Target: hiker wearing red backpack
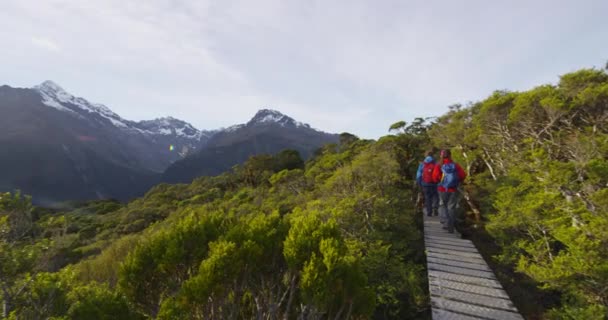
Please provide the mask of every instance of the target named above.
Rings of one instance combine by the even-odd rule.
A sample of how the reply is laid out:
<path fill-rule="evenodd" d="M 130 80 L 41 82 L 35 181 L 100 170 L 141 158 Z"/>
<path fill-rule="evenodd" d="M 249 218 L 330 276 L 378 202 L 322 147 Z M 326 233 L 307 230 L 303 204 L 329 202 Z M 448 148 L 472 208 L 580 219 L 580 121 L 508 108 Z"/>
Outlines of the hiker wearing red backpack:
<path fill-rule="evenodd" d="M 466 179 L 466 174 L 460 165 L 452 161 L 451 157 L 451 153 L 449 149 L 443 149 L 440 154 L 441 160 L 440 164 L 436 165 L 433 172 L 433 180 L 438 183 L 439 205 L 445 215 L 447 226 L 444 225 L 444 229 L 447 229 L 449 233 L 454 233 L 455 217 L 455 210 L 458 199 L 458 186 Z"/>
<path fill-rule="evenodd" d="M 433 151 L 427 151 L 425 154 L 425 158 L 423 162 L 421 162 L 418 168 L 416 178 L 418 185 L 422 188 L 424 197 L 424 204 L 427 216 L 438 215 L 438 203 L 439 201 L 437 189 L 437 184 L 433 178 L 433 173 L 436 166 L 435 160 L 433 156 Z"/>

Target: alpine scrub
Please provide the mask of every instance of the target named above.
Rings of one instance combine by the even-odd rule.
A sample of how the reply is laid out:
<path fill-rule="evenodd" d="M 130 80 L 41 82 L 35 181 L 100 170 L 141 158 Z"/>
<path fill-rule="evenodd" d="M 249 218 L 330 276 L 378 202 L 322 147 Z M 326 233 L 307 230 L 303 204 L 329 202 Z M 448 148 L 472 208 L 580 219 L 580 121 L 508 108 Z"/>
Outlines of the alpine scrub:
<path fill-rule="evenodd" d="M 0 281 L 4 318 L 111 319 L 429 319 L 429 304 L 420 214 L 415 209 L 416 184 L 437 184 L 439 193 L 461 192 L 468 224 L 476 227 L 472 235 L 488 241 L 478 243 L 498 250 L 489 259 L 521 312 L 530 319 L 604 319 L 608 313 L 608 73 L 603 70 L 586 69 L 562 76 L 558 85 L 545 85 L 523 92 L 496 91 L 485 100 L 463 107 L 455 104 L 443 117 L 394 123 L 389 130 L 394 133 L 372 142 L 344 132 L 338 142 L 318 149 L 305 163 L 296 151 L 287 150 L 274 155 L 259 155 L 219 176 L 198 178 L 189 184 L 158 184 L 144 196 L 126 204 L 108 200 L 69 204 L 66 209 L 54 210 L 32 207 L 31 199 L 18 193 L 0 195 Z M 451 149 L 452 156 L 436 162 L 432 176 L 419 170 L 425 151 L 434 146 Z"/>
<path fill-rule="evenodd" d="M 414 209 L 409 205 L 409 182 L 404 179 L 403 171 L 414 172 L 416 163 L 405 163 L 402 152 L 418 153 L 422 145 L 412 135 L 390 136 L 374 142 L 343 133 L 340 144 L 327 145 L 305 164 L 295 151 L 251 157 L 247 162 L 220 176 L 200 178 L 188 185 L 158 185 L 142 198 L 108 212 L 105 204 L 86 205 L 67 212 L 42 212 L 37 216 L 28 216 L 27 224 L 39 230 L 20 240 L 21 250 L 50 239 L 52 245 L 46 253 L 58 263 L 50 269 L 37 254 L 23 269 L 14 273 L 6 285 L 16 288 L 10 297 L 9 313 L 18 319 L 36 314 L 58 318 L 101 319 L 112 317 L 116 311 L 127 318 L 180 319 L 294 319 L 304 315 L 308 319 L 424 318 L 428 303 L 421 236 Z M 62 224 L 72 231 L 50 234 L 51 226 Z M 23 204 L 21 212 L 30 212 L 28 198 L 18 197 Z M 69 260 L 62 257 L 83 251 L 92 252 Z"/>
<path fill-rule="evenodd" d="M 463 108 L 458 106 L 439 119 L 429 132 L 434 144 L 446 143 L 453 148 L 455 158 L 462 162 L 470 174 L 471 183 L 464 188 L 471 209 L 478 212 L 470 217 L 473 224 L 484 226 L 501 250 L 495 261 L 501 265 L 530 278 L 547 305 L 532 305 L 526 297 L 512 297 L 519 300 L 520 309 L 527 309 L 538 317 L 556 319 L 605 319 L 608 313 L 608 208 L 608 92 L 608 75 L 605 70 L 586 69 L 563 75 L 557 85 L 544 85 L 525 92 L 497 91 L 485 100 Z M 510 282 L 522 280 L 503 279 Z"/>

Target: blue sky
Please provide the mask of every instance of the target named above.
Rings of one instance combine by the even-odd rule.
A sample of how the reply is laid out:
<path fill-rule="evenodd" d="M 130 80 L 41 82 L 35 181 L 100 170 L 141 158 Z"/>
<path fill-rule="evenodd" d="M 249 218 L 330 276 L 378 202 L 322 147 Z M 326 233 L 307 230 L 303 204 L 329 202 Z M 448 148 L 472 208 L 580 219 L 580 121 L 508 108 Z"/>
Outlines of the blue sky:
<path fill-rule="evenodd" d="M 94 1 L 68 0 L 3 0 L 0 4 L 0 84 L 28 88 L 50 78 L 71 93 L 108 106 L 124 118 L 132 120 L 149 119 L 168 115 L 183 119 L 202 129 L 213 129 L 247 121 L 259 108 L 273 108 L 322 130 L 334 132 L 350 132 L 366 138 L 376 138 L 384 134 L 392 122 L 445 113 L 448 105 L 483 99 L 496 89 L 523 90 L 537 85 L 556 82 L 559 75 L 585 67 L 603 67 L 608 59 L 608 1 L 464 1 L 256 0 L 195 0 L 116 0 Z"/>

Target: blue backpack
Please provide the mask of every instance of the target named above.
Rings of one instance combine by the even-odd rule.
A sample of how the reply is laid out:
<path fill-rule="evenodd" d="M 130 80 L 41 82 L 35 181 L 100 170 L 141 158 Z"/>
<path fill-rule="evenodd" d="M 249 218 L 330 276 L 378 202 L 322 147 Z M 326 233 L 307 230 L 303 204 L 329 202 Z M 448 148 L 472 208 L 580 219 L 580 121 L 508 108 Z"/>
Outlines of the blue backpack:
<path fill-rule="evenodd" d="M 439 185 L 442 186 L 447 189 L 450 188 L 454 188 L 458 187 L 459 183 L 459 179 L 455 163 L 451 162 L 453 163 L 449 163 L 442 165 L 442 169 L 443 175 L 442 179 Z"/>

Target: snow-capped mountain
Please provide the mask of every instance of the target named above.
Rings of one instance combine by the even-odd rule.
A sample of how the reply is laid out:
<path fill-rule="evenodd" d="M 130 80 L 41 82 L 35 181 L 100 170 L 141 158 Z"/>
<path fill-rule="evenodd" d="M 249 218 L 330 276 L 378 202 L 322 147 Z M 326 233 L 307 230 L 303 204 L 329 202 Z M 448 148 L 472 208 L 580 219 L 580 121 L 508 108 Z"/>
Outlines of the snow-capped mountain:
<path fill-rule="evenodd" d="M 211 131 L 202 131 L 195 128 L 190 124 L 184 121 L 170 117 L 165 117 L 152 120 L 145 120 L 134 123 L 134 127 L 138 128 L 144 132 L 151 134 L 167 136 L 173 136 L 191 139 L 198 141 L 202 139 L 211 137 L 214 133 Z"/>
<path fill-rule="evenodd" d="M 218 131 L 208 140 L 206 146 L 194 154 L 177 161 L 168 168 L 163 175 L 163 181 L 170 182 L 188 182 L 199 176 L 219 174 L 247 160 L 250 156 L 258 154 L 274 154 L 286 149 L 293 149 L 298 151 L 304 159 L 309 158 L 316 149 L 327 143 L 338 142 L 339 136 L 313 129 L 310 125 L 299 122 L 290 117 L 272 109 L 260 109 L 247 123 L 235 125 Z"/>
<path fill-rule="evenodd" d="M 212 134 L 208 131 L 200 131 L 187 122 L 170 117 L 161 118 L 136 122 L 123 119 L 109 108 L 102 104 L 92 103 L 83 98 L 77 97 L 69 93 L 57 84 L 51 81 L 46 81 L 32 88 L 40 94 L 43 104 L 49 107 L 66 113 L 89 123 L 96 127 L 112 131 L 117 135 L 128 135 L 126 141 L 141 146 L 141 140 L 145 140 L 164 154 L 159 157 L 156 151 L 152 153 L 156 156 L 152 158 L 145 155 L 150 154 L 149 150 L 143 150 L 142 158 L 146 158 L 142 166 L 154 171 L 162 171 L 171 163 L 193 152 L 201 147 Z"/>
<path fill-rule="evenodd" d="M 144 134 L 153 135 L 172 136 L 189 139 L 197 141 L 202 139 L 207 138 L 211 135 L 209 131 L 200 131 L 187 122 L 171 117 L 165 117 L 152 120 L 145 120 L 137 122 L 129 121 L 122 118 L 103 104 L 92 103 L 83 98 L 77 97 L 67 92 L 56 83 L 48 80 L 33 88 L 41 94 L 43 104 L 52 108 L 70 113 L 82 118 L 99 121 L 101 124 L 108 123 L 119 129 L 138 131 Z"/>
<path fill-rule="evenodd" d="M 103 104 L 94 103 L 70 93 L 52 81 L 46 81 L 32 88 L 15 88 L 0 85 L 0 150 L 0 166 L 3 170 L 0 176 L 0 192 L 19 190 L 31 195 L 37 204 L 49 205 L 68 200 L 81 200 L 103 198 L 127 199 L 141 195 L 159 181 L 187 182 L 198 176 L 217 174 L 230 169 L 234 165 L 244 162 L 249 156 L 262 153 L 275 153 L 285 149 L 296 149 L 305 158 L 309 157 L 315 149 L 328 142 L 337 142 L 338 136 L 316 130 L 275 110 L 265 109 L 258 111 L 250 121 L 223 129 L 211 131 L 201 131 L 184 121 L 169 117 L 140 121 L 132 121 L 123 118 Z"/>
<path fill-rule="evenodd" d="M 260 109 L 255 115 L 246 125 L 249 126 L 260 125 L 275 124 L 284 127 L 306 128 L 310 128 L 310 125 L 299 122 L 290 117 L 285 115 L 278 111 L 270 109 Z"/>
<path fill-rule="evenodd" d="M 138 196 L 154 183 L 159 175 L 172 163 L 200 149 L 209 139 L 210 133 L 198 130 L 186 122 L 171 118 L 135 122 L 124 119 L 102 104 L 93 103 L 71 94 L 52 81 L 46 81 L 32 88 L 12 88 L 8 86 L 0 86 L 0 148 L 5 151 L 0 153 L 0 164 L 4 169 L 0 179 L 0 192 L 18 189 L 34 196 L 35 201 L 53 203 L 57 201 L 111 197 L 121 199 Z"/>
<path fill-rule="evenodd" d="M 249 121 L 243 124 L 238 124 L 218 131 L 213 134 L 207 142 L 207 146 L 211 147 L 226 146 L 241 142 L 246 141 L 252 137 L 262 134 L 268 134 L 275 135 L 282 134 L 288 137 L 295 135 L 299 138 L 302 136 L 319 137 L 333 137 L 333 135 L 314 129 L 308 124 L 297 121 L 290 117 L 276 110 L 270 109 L 260 109 Z M 330 139 L 321 139 L 322 144 L 334 140 Z M 304 156 L 308 156 L 308 151 L 304 151 Z M 318 141 L 316 138 L 312 141 Z"/>
<path fill-rule="evenodd" d="M 50 107 L 61 111 L 70 112 L 82 117 L 86 117 L 95 116 L 108 121 L 113 125 L 120 128 L 128 128 L 129 126 L 124 122 L 127 122 L 104 105 L 91 103 L 84 99 L 79 97 L 76 97 L 66 91 L 57 84 L 49 80 L 48 80 L 34 87 L 35 90 L 39 92 L 42 98 L 42 103 Z"/>
<path fill-rule="evenodd" d="M 270 109 L 261 109 L 246 123 L 233 125 L 229 127 L 220 129 L 215 131 L 209 131 L 212 133 L 210 137 L 214 134 L 226 132 L 233 132 L 246 127 L 251 127 L 268 126 L 277 125 L 282 127 L 293 128 L 305 128 L 312 129 L 309 124 L 304 123 L 297 121 L 290 117 L 276 110 Z"/>

